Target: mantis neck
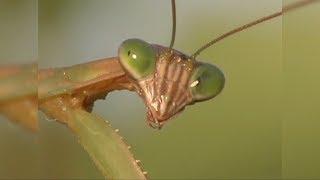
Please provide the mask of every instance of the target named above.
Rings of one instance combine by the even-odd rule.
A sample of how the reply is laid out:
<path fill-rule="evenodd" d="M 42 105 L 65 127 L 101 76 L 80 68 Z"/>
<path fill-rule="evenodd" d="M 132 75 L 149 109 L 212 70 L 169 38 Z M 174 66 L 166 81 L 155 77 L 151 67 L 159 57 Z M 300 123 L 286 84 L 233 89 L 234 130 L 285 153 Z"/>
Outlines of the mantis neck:
<path fill-rule="evenodd" d="M 75 87 L 75 91 L 72 93 L 76 93 L 80 91 L 84 91 L 89 95 L 94 95 L 115 90 L 123 90 L 121 89 L 133 90 L 132 83 L 120 64 L 118 57 L 102 59 L 79 65 L 84 72 L 80 76 L 82 83 L 76 86 Z M 83 67 L 87 67 L 85 71 Z M 76 68 L 78 67 L 73 67 Z"/>
<path fill-rule="evenodd" d="M 73 66 L 64 68 L 40 70 L 39 77 L 40 86 L 39 87 L 39 98 L 40 104 L 47 103 L 53 99 L 61 98 L 66 99 L 73 99 L 77 103 L 70 102 L 71 105 L 76 107 L 83 106 L 86 110 L 91 111 L 94 101 L 98 99 L 103 99 L 110 91 L 126 89 L 131 91 L 135 88 L 121 66 L 117 57 L 112 58 L 107 58 Z"/>
<path fill-rule="evenodd" d="M 116 90 L 127 90 L 132 91 L 135 89 L 133 84 L 130 79 L 126 74 L 121 65 L 117 57 L 113 58 L 110 58 L 94 61 L 87 64 L 91 68 L 99 75 L 88 82 L 88 85 L 82 85 L 82 87 L 78 89 L 73 93 L 78 94 L 84 94 L 86 98 L 83 103 L 87 110 L 91 112 L 94 101 L 98 99 L 104 99 L 109 92 Z"/>

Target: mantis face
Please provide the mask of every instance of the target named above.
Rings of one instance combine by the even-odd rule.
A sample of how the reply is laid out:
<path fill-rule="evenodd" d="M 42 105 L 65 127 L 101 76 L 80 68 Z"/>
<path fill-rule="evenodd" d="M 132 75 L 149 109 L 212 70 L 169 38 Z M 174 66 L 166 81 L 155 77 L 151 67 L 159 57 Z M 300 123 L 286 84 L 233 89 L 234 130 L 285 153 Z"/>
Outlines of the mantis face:
<path fill-rule="evenodd" d="M 137 39 L 128 39 L 122 43 L 118 51 L 120 62 L 132 82 L 135 86 L 138 93 L 143 99 L 147 108 L 147 121 L 150 126 L 156 128 L 161 128 L 165 122 L 175 115 L 183 110 L 187 105 L 213 98 L 220 93 L 224 86 L 225 80 L 223 73 L 220 69 L 213 65 L 196 61 L 189 57 L 175 50 L 158 45 L 152 45 L 144 41 Z"/>

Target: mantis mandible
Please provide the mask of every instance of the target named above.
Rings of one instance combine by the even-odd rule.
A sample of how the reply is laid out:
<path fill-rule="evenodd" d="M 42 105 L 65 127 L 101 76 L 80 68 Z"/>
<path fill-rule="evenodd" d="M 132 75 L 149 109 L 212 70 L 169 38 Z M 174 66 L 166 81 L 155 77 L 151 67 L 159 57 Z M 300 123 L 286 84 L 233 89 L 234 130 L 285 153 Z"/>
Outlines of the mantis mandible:
<path fill-rule="evenodd" d="M 225 82 L 225 78 L 223 72 L 216 66 L 199 61 L 196 58 L 201 52 L 219 41 L 229 36 L 253 26 L 279 16 L 288 11 L 316 1 L 317 0 L 306 0 L 284 7 L 282 11 L 273 14 L 262 18 L 230 31 L 207 43 L 189 56 L 173 48 L 175 37 L 175 2 L 172 0 L 173 24 L 171 42 L 169 47 L 154 44 L 150 44 L 140 39 L 129 39 L 124 41 L 120 46 L 118 50 L 118 57 L 111 57 L 69 67 L 61 68 L 55 68 L 39 70 L 38 76 L 39 88 L 38 87 L 37 101 L 40 110 L 49 116 L 55 118 L 60 122 L 68 124 L 68 114 L 71 109 L 79 109 L 91 112 L 95 100 L 103 98 L 111 91 L 124 89 L 137 92 L 144 101 L 147 108 L 147 122 L 151 127 L 159 129 L 175 115 L 183 111 L 186 106 L 199 102 L 211 99 L 218 95 L 223 89 Z M 35 101 L 33 95 L 30 99 L 27 98 L 23 101 Z"/>

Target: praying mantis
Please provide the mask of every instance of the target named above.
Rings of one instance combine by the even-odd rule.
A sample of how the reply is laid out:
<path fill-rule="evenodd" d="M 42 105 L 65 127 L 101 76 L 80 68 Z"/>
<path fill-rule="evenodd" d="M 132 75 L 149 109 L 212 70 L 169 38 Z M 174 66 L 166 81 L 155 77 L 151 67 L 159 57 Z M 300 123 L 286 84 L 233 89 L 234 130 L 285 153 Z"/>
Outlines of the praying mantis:
<path fill-rule="evenodd" d="M 224 86 L 225 78 L 221 70 L 217 67 L 213 65 L 204 63 L 196 60 L 197 55 L 206 48 L 239 30 L 232 31 L 223 35 L 217 39 L 208 43 L 190 56 L 173 49 L 175 28 L 173 28 L 173 37 L 169 47 L 165 47 L 160 45 L 154 45 L 138 39 L 130 39 L 123 42 L 118 51 L 119 56 L 95 61 L 70 67 L 63 68 L 39 70 L 38 77 L 39 88 L 36 96 L 39 109 L 58 121 L 67 124 L 75 131 L 76 127 L 73 122 L 69 122 L 70 116 L 70 112 L 87 115 L 92 109 L 94 101 L 100 98 L 104 98 L 109 91 L 126 89 L 132 91 L 136 91 L 143 99 L 148 109 L 147 116 L 147 121 L 150 126 L 159 129 L 173 116 L 183 111 L 185 106 L 213 98 L 221 92 Z M 242 30 L 256 24 L 281 15 L 284 11 L 239 28 Z M 25 102 L 35 102 L 32 97 Z M 172 7 L 175 7 L 173 2 Z"/>

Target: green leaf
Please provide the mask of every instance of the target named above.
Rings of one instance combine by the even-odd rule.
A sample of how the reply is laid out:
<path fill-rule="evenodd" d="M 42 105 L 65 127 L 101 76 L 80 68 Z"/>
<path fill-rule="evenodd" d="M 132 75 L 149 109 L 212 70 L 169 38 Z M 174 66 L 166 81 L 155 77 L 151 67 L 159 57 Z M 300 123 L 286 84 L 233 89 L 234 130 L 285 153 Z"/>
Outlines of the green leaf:
<path fill-rule="evenodd" d="M 139 166 L 129 150 L 128 146 L 116 132 L 101 118 L 97 116 L 80 109 L 71 110 L 69 109 L 70 116 L 69 117 L 68 124 L 69 126 L 79 138 L 79 142 L 89 154 L 91 158 L 102 173 L 106 177 L 112 179 L 146 179 L 146 177 Z"/>

